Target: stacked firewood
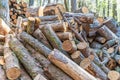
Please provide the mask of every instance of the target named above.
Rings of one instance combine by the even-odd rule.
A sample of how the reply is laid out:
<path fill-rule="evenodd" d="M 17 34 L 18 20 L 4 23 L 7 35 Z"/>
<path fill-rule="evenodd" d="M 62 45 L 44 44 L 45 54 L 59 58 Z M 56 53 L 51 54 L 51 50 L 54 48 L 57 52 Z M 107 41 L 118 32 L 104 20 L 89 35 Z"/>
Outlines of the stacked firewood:
<path fill-rule="evenodd" d="M 119 68 L 120 62 L 120 40 L 118 36 L 116 36 L 117 28 L 115 24 L 113 24 L 113 20 L 111 19 L 96 18 L 92 13 L 85 14 L 81 13 L 66 13 L 62 14 L 60 9 L 58 7 L 59 14 L 61 15 L 62 19 L 60 20 L 57 15 L 48 16 L 34 17 L 29 17 L 22 20 L 22 18 L 18 18 L 16 26 L 14 26 L 14 31 L 10 30 L 7 25 L 0 24 L 4 32 L 5 30 L 5 35 L 0 33 L 1 34 L 0 39 L 2 43 L 1 42 L 0 49 L 0 80 L 4 80 L 7 78 L 11 80 L 119 80 L 120 78 L 120 66 Z M 5 24 L 3 20 L 1 20 L 4 24 Z"/>
<path fill-rule="evenodd" d="M 20 16 L 24 18 L 26 17 L 27 5 L 27 3 L 23 2 L 21 2 L 17 3 L 17 0 L 9 0 L 9 2 L 10 14 L 11 22 L 15 24 L 16 24 L 18 16 Z"/>

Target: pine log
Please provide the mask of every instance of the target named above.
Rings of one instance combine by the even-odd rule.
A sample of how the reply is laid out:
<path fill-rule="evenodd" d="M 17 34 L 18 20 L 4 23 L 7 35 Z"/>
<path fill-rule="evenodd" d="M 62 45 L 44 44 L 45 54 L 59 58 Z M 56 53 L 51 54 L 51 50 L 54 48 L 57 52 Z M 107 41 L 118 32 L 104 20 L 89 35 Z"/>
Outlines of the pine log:
<path fill-rule="evenodd" d="M 48 57 L 50 61 L 60 68 L 66 73 L 74 79 L 77 80 L 96 80 L 96 78 L 91 75 L 84 70 L 72 61 L 64 55 L 58 50 L 54 49 L 49 55 Z"/>
<path fill-rule="evenodd" d="M 106 42 L 106 39 L 104 37 L 98 36 L 100 37 L 97 37 L 94 39 L 100 43 L 102 43 L 102 44 Z"/>
<path fill-rule="evenodd" d="M 108 40 L 114 39 L 118 38 L 110 29 L 105 26 L 102 27 L 97 30 L 97 31 L 100 35 L 104 37 Z"/>
<path fill-rule="evenodd" d="M 43 55 L 47 57 L 48 55 L 52 50 L 51 50 L 47 47 L 43 45 L 43 44 L 36 39 L 31 36 L 25 32 L 22 32 L 20 35 L 21 39 L 26 42 L 30 45 L 37 51 L 38 51 L 43 54 Z"/>
<path fill-rule="evenodd" d="M 77 49 L 77 47 L 74 41 L 72 40 L 65 40 L 62 44 L 62 46 L 63 50 L 68 51 L 66 52 L 72 53 L 76 51 Z"/>
<path fill-rule="evenodd" d="M 45 25 L 47 26 L 43 27 L 42 31 L 46 37 L 49 41 L 52 46 L 53 47 L 60 50 L 61 51 L 65 54 L 67 55 L 67 54 L 62 48 L 62 43 L 58 37 L 57 37 L 56 33 L 55 33 L 50 25 Z"/>
<path fill-rule="evenodd" d="M 35 29 L 34 25 L 35 23 L 35 19 L 33 17 L 29 17 L 28 20 L 27 28 L 26 29 L 27 33 L 32 34 L 33 33 Z"/>
<path fill-rule="evenodd" d="M 84 57 L 80 51 L 75 51 L 75 52 L 71 54 L 71 57 L 74 62 L 78 64 L 80 64 L 81 60 L 82 61 Z"/>
<path fill-rule="evenodd" d="M 19 42 L 16 38 L 12 38 L 9 43 L 10 47 L 15 53 L 16 55 L 23 65 L 32 78 L 33 79 L 37 77 L 38 75 L 42 75 L 40 76 L 44 77 L 43 71 L 37 64 L 35 60 L 30 54 L 27 50 L 22 44 L 22 43 Z"/>
<path fill-rule="evenodd" d="M 40 29 L 38 29 L 34 31 L 33 36 L 41 42 L 46 46 L 51 49 L 52 49 L 51 45 L 50 45 L 45 36 Z"/>
<path fill-rule="evenodd" d="M 108 73 L 108 78 L 111 80 L 119 80 L 120 79 L 120 75 L 119 72 L 117 72 L 113 70 Z"/>
<path fill-rule="evenodd" d="M 4 56 L 0 56 L 0 65 L 5 65 L 5 61 Z"/>
<path fill-rule="evenodd" d="M 4 19 L 0 18 L 0 35 L 5 35 L 9 33 L 11 29 L 9 27 L 3 20 Z"/>
<path fill-rule="evenodd" d="M 85 57 L 88 57 L 90 54 L 90 50 L 87 44 L 88 43 L 83 42 L 79 42 L 81 43 L 77 44 L 77 47 Z"/>
<path fill-rule="evenodd" d="M 69 40 L 72 35 L 72 33 L 70 32 L 58 32 L 56 33 L 59 38 L 61 41 L 68 40 Z"/>
<path fill-rule="evenodd" d="M 72 79 L 58 68 L 55 66 L 46 58 L 41 54 L 35 50 L 29 45 L 25 45 L 27 49 L 31 52 L 33 57 L 38 60 L 41 65 L 42 63 L 42 65 L 44 68 L 44 74 L 48 75 L 50 78 L 48 79 L 55 80 L 72 80 Z"/>
<path fill-rule="evenodd" d="M 4 51 L 4 57 L 5 61 L 6 73 L 8 79 L 17 79 L 20 75 L 21 73 L 19 63 L 17 58 L 15 54 L 14 55 L 14 51 L 13 53 L 9 47 L 10 35 L 7 35 L 5 40 Z"/>
<path fill-rule="evenodd" d="M 0 64 L 0 80 L 7 80 L 5 72 Z"/>

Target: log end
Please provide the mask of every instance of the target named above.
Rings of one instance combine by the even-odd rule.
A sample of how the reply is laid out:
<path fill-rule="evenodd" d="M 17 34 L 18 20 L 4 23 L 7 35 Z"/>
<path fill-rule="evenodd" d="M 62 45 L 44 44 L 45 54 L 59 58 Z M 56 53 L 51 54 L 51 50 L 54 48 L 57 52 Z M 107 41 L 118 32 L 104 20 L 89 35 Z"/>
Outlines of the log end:
<path fill-rule="evenodd" d="M 13 68 L 11 68 L 6 71 L 6 76 L 7 74 L 8 79 L 14 80 L 18 78 L 20 76 L 21 72 L 21 70 L 15 67 Z"/>
<path fill-rule="evenodd" d="M 108 76 L 109 79 L 112 80 L 118 80 L 120 77 L 120 76 L 119 72 L 115 71 L 109 71 Z"/>

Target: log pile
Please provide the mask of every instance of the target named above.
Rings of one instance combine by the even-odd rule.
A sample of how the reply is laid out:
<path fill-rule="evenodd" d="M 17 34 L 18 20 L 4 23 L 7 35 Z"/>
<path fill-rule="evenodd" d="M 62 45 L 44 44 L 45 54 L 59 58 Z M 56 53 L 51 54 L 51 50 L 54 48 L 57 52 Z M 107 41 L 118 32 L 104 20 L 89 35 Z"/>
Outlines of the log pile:
<path fill-rule="evenodd" d="M 12 79 L 13 80 L 119 80 L 120 78 L 120 39 L 116 34 L 115 30 L 117 30 L 117 28 L 113 23 L 111 19 L 109 19 L 99 22 L 95 16 L 91 13 L 86 14 L 82 13 L 72 13 L 68 12 L 62 13 L 60 9 L 58 7 L 59 14 L 61 15 L 62 19 L 63 20 L 59 20 L 58 16 L 54 15 L 50 16 L 32 17 L 25 18 L 20 20 L 18 20 L 17 26 L 13 26 L 16 27 L 14 32 L 13 29 L 9 30 L 6 34 L 7 35 L 2 34 L 4 37 L 0 39 L 3 43 L 0 44 L 0 80 Z M 6 29 L 3 28 L 4 32 Z M 114 28 L 111 28 L 111 24 L 112 26 Z M 9 27 L 7 26 L 2 26 L 5 27 Z"/>
<path fill-rule="evenodd" d="M 20 16 L 24 18 L 26 17 L 27 7 L 27 3 L 23 2 L 21 2 L 17 3 L 17 0 L 9 0 L 9 2 L 10 14 L 11 22 L 15 24 L 17 23 L 17 19 L 19 15 Z"/>

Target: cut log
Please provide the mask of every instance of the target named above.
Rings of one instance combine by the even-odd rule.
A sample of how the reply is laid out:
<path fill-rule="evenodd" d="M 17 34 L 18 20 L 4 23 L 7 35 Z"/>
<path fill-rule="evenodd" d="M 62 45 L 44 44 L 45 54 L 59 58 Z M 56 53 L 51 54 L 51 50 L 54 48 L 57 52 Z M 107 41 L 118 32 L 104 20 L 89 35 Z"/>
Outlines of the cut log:
<path fill-rule="evenodd" d="M 71 57 L 75 63 L 80 64 L 80 63 L 83 59 L 84 57 L 80 51 L 75 51 L 75 52 L 71 54 Z"/>
<path fill-rule="evenodd" d="M 35 19 L 33 17 L 29 17 L 28 20 L 27 28 L 26 29 L 27 33 L 32 34 L 33 33 L 35 29 L 34 24 L 35 26 Z"/>
<path fill-rule="evenodd" d="M 41 42 L 46 46 L 51 49 L 52 49 L 51 45 L 50 45 L 45 36 L 40 29 L 38 29 L 34 31 L 33 36 Z"/>
<path fill-rule="evenodd" d="M 40 74 L 39 74 L 33 79 L 36 80 L 48 80 Z"/>
<path fill-rule="evenodd" d="M 41 53 L 47 57 L 48 55 L 51 51 L 48 47 L 45 46 L 40 42 L 36 39 L 31 36 L 25 32 L 22 32 L 20 35 L 21 39 L 26 42 L 33 47 L 33 48 Z"/>
<path fill-rule="evenodd" d="M 32 78 L 33 79 L 38 75 L 43 74 L 40 76 L 44 77 L 43 71 L 37 64 L 35 60 L 31 55 L 30 57 L 30 54 L 27 50 L 22 44 L 22 43 L 19 42 L 16 38 L 12 38 L 9 43 L 10 47 L 15 53 L 16 55 L 19 59 L 25 68 L 28 72 Z"/>
<path fill-rule="evenodd" d="M 15 54 L 14 55 L 14 51 L 13 53 L 9 47 L 10 35 L 7 35 L 5 40 L 4 51 L 4 57 L 5 61 L 6 73 L 8 79 L 17 79 L 20 75 L 21 73 L 19 63 L 17 58 Z"/>
<path fill-rule="evenodd" d="M 3 45 L 0 45 L 0 56 L 2 56 L 4 49 Z"/>
<path fill-rule="evenodd" d="M 107 52 L 110 54 L 114 53 L 114 50 L 116 50 L 112 47 L 111 47 L 107 49 Z"/>
<path fill-rule="evenodd" d="M 68 51 L 66 52 L 72 53 L 76 51 L 77 49 L 77 47 L 74 41 L 72 40 L 65 40 L 62 44 L 62 46 L 63 50 Z"/>
<path fill-rule="evenodd" d="M 97 30 L 97 31 L 100 35 L 104 37 L 108 40 L 114 39 L 118 38 L 110 29 L 105 26 L 102 27 Z"/>
<path fill-rule="evenodd" d="M 114 71 L 110 71 L 108 74 L 108 78 L 111 80 L 116 80 L 120 79 L 120 76 L 119 72 Z"/>
<path fill-rule="evenodd" d="M 4 35 L 8 34 L 11 30 L 7 24 L 3 21 L 4 20 L 0 18 L 0 35 Z"/>
<path fill-rule="evenodd" d="M 72 61 L 64 55 L 59 51 L 55 49 L 49 54 L 49 56 L 48 57 L 50 61 L 60 68 L 66 73 L 74 79 L 77 80 L 96 80 L 96 78 L 91 75 L 84 70 Z"/>
<path fill-rule="evenodd" d="M 54 80 L 73 80 L 71 78 L 58 68 L 55 66 L 46 58 L 41 54 L 35 50 L 29 45 L 26 45 L 26 48 L 31 52 L 33 57 L 38 60 L 41 65 L 42 65 L 44 69 L 44 74 L 50 77 L 49 78 L 49 79 Z"/>
<path fill-rule="evenodd" d="M 106 39 L 103 37 L 99 37 L 101 36 L 97 37 L 94 39 L 100 43 L 102 43 L 102 44 L 106 42 Z"/>
<path fill-rule="evenodd" d="M 0 36 L 0 41 L 5 41 L 5 36 L 1 35 Z"/>
<path fill-rule="evenodd" d="M 35 29 L 34 29 L 35 31 L 38 27 L 39 29 L 39 27 L 41 20 L 40 19 L 36 17 L 35 20 L 35 26 L 34 24 Z"/>
<path fill-rule="evenodd" d="M 43 27 L 42 31 L 46 37 L 49 41 L 52 46 L 53 47 L 60 50 L 61 51 L 65 54 L 67 54 L 62 48 L 62 43 L 58 37 L 57 37 L 56 33 L 55 33 L 50 25 L 45 25 L 47 26 Z"/>
<path fill-rule="evenodd" d="M 71 32 L 58 32 L 56 33 L 60 40 L 64 41 L 65 40 L 69 40 L 71 38 L 72 34 Z"/>
<path fill-rule="evenodd" d="M 4 56 L 0 56 L 0 65 L 5 65 L 5 61 Z"/>
<path fill-rule="evenodd" d="M 0 64 L 0 80 L 7 80 L 5 72 Z"/>
<path fill-rule="evenodd" d="M 90 51 L 88 46 L 87 43 L 83 42 L 79 42 L 81 43 L 77 44 L 77 48 L 81 51 L 84 56 L 87 57 L 90 55 Z"/>

